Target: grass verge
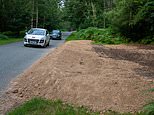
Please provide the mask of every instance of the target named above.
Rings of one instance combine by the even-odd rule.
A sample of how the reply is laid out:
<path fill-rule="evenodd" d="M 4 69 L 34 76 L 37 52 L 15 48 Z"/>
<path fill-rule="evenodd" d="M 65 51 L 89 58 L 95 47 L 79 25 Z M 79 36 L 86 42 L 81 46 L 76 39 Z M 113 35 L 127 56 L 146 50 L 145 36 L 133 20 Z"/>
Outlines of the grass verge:
<path fill-rule="evenodd" d="M 24 40 L 21 38 L 10 38 L 6 39 L 0 39 L 0 45 L 3 45 L 15 42 L 18 42 Z"/>
<path fill-rule="evenodd" d="M 6 114 L 7 115 L 100 115 L 100 112 L 94 112 L 87 109 L 83 107 L 75 107 L 72 105 L 66 104 L 59 100 L 55 101 L 52 101 L 40 98 L 35 98 L 31 100 L 26 102 L 20 106 L 16 108 L 15 108 Z M 112 111 L 106 111 L 105 113 L 101 113 L 101 114 L 106 115 L 154 115 L 154 102 L 151 103 L 144 106 L 143 111 L 134 113 L 120 113 Z"/>
<path fill-rule="evenodd" d="M 88 111 L 88 110 L 82 107 L 74 107 L 71 105 L 62 103 L 62 102 L 58 100 L 56 101 L 52 101 L 40 98 L 35 98 L 33 99 L 29 101 L 28 101 L 22 105 L 20 107 L 16 108 L 10 112 L 6 114 L 9 115 L 100 115 L 97 113 Z"/>

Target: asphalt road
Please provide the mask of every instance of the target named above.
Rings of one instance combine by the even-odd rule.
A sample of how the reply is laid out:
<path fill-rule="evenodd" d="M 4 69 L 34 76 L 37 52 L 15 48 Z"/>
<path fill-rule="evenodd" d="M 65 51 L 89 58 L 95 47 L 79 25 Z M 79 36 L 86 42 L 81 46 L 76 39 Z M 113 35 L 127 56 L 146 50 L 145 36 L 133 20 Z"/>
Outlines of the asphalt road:
<path fill-rule="evenodd" d="M 64 43 L 65 39 L 68 35 L 66 33 L 62 40 L 51 40 L 50 42 L 50 46 L 46 48 L 32 47 L 25 47 L 23 46 L 23 42 L 12 43 L 7 45 L 4 45 L 0 46 L 0 94 L 8 86 L 9 82 L 31 65 L 37 60 L 41 57 L 43 56 L 53 49 Z"/>

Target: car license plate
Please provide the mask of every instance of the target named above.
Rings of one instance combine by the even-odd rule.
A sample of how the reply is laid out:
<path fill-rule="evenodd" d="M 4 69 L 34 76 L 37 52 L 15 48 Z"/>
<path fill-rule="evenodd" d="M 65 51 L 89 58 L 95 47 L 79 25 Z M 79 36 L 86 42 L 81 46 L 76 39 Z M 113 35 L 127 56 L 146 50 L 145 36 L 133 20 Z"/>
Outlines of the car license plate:
<path fill-rule="evenodd" d="M 56 38 L 56 36 L 51 36 L 54 38 Z"/>
<path fill-rule="evenodd" d="M 37 44 L 37 42 L 35 41 L 30 41 L 30 44 Z"/>

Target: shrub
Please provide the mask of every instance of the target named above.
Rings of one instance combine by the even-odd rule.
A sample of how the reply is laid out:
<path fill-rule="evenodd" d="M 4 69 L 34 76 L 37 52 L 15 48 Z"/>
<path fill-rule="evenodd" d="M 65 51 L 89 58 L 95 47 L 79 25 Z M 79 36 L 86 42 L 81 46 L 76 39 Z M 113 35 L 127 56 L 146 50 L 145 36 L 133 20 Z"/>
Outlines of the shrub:
<path fill-rule="evenodd" d="M 19 33 L 19 37 L 24 37 L 25 35 L 25 31 L 20 31 Z"/>
<path fill-rule="evenodd" d="M 8 36 L 1 34 L 0 35 L 0 39 L 8 39 Z"/>
<path fill-rule="evenodd" d="M 6 32 L 1 33 L 7 36 L 11 37 L 15 35 L 15 33 L 10 31 L 6 31 Z"/>
<path fill-rule="evenodd" d="M 77 34 L 76 36 L 77 32 L 74 32 L 65 40 L 69 41 L 74 40 L 78 40 L 77 38 Z"/>
<path fill-rule="evenodd" d="M 95 42 L 97 44 L 119 44 L 127 42 L 123 39 L 125 38 L 123 37 L 119 34 L 114 33 L 111 28 L 104 29 L 100 29 L 93 27 L 88 27 L 90 28 L 80 30 L 80 31 L 73 33 L 72 34 L 72 35 L 68 37 L 67 41 L 72 40 L 91 40 Z"/>
<path fill-rule="evenodd" d="M 15 38 L 13 37 L 17 38 L 20 37 L 24 37 L 25 33 L 25 31 L 15 32 L 9 31 L 5 31 L 7 32 L 3 32 L 2 34 L 7 36 Z"/>
<path fill-rule="evenodd" d="M 145 38 L 140 40 L 139 43 L 144 44 L 154 44 L 154 37 L 152 38 L 149 36 L 148 36 Z"/>

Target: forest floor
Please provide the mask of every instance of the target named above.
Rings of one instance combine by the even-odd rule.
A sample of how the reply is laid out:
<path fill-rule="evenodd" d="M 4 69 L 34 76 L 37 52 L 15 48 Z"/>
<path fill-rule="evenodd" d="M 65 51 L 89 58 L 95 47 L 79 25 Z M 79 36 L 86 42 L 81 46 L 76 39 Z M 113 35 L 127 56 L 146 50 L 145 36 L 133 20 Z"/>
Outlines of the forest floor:
<path fill-rule="evenodd" d="M 4 95 L 0 99 L 0 106 L 1 112 L 5 112 L 12 107 L 16 106 L 22 103 L 23 101 L 31 99 L 33 97 L 43 97 L 49 99 L 59 99 L 67 103 L 70 103 L 77 106 L 84 106 L 95 111 L 100 111 L 111 110 L 119 112 L 134 112 L 142 109 L 143 105 L 153 100 L 154 98 L 154 92 L 150 92 L 150 89 L 154 88 L 154 46 L 132 45 L 92 45 L 90 41 L 69 41 L 44 57 L 35 63 L 28 69 L 14 80 L 11 83 L 8 89 Z"/>

